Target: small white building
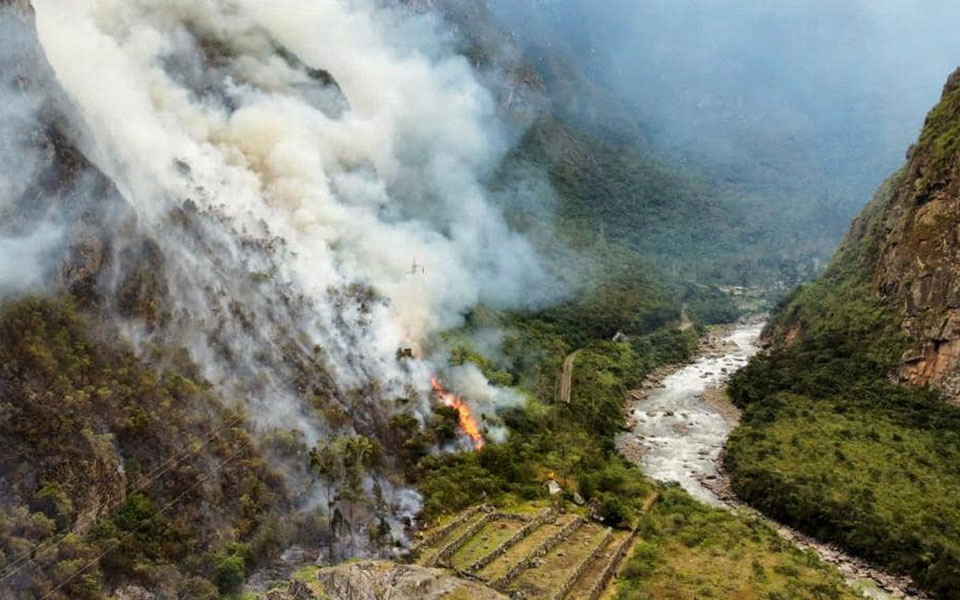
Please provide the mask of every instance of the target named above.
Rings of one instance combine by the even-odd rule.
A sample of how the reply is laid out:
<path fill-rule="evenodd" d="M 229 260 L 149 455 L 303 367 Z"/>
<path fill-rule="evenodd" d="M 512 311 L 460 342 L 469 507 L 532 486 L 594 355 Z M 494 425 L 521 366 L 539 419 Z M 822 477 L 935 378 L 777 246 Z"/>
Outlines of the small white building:
<path fill-rule="evenodd" d="M 544 484 L 544 486 L 547 490 L 551 496 L 557 495 L 563 491 L 561 486 L 553 479 L 548 479 Z"/>

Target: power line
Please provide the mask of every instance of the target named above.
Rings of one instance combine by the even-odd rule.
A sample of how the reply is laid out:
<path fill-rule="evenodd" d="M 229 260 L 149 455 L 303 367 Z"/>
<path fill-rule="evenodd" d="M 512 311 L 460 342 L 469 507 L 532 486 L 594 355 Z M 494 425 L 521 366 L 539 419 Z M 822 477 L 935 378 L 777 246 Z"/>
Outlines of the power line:
<path fill-rule="evenodd" d="M 143 491 L 151 484 L 191 456 L 197 454 L 204 449 L 221 433 L 225 434 L 244 419 L 241 413 L 219 431 L 213 431 L 201 442 L 200 446 L 192 450 L 185 450 L 171 457 L 147 474 L 143 475 L 129 487 L 134 491 Z M 72 532 L 67 532 L 53 539 L 43 543 L 22 554 L 11 563 L 5 566 L 0 572 L 0 583 L 2 583 L 32 563 L 52 546 L 58 545 Z M 108 512 L 118 507 L 123 500 L 114 500 L 104 512 Z"/>
<path fill-rule="evenodd" d="M 66 585 L 72 581 L 126 541 L 134 535 L 128 532 L 125 539 L 119 540 L 75 571 L 68 577 L 60 582 L 52 589 L 48 593 L 41 597 L 41 600 L 45 600 L 62 589 Z M 241 449 L 236 449 L 232 454 L 225 459 L 215 468 L 206 474 L 199 480 L 159 510 L 157 514 L 163 514 L 194 489 L 201 485 L 235 458 L 241 453 Z"/>

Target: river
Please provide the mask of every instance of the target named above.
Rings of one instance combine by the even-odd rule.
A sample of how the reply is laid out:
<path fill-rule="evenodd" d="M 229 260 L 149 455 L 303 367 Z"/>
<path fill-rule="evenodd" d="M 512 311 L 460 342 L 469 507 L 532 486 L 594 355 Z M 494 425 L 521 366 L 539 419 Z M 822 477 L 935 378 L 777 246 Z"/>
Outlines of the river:
<path fill-rule="evenodd" d="M 676 482 L 697 499 L 712 505 L 755 512 L 741 504 L 731 493 L 718 468 L 719 458 L 728 436 L 739 422 L 739 412 L 729 402 L 722 391 L 728 377 L 741 368 L 759 351 L 758 339 L 764 323 L 758 320 L 750 320 L 722 329 L 708 337 L 696 358 L 688 364 L 655 374 L 645 384 L 643 388 L 632 393 L 633 399 L 628 409 L 628 431 L 617 438 L 618 448 L 626 457 L 640 466 L 646 474 L 660 481 Z M 815 552 L 838 567 L 850 585 L 868 597 L 878 600 L 923 598 L 905 591 L 912 586 L 909 579 L 890 575 L 831 546 L 816 541 L 768 519 L 781 535 L 801 547 Z"/>
<path fill-rule="evenodd" d="M 636 396 L 645 398 L 635 403 L 631 414 L 633 430 L 619 439 L 622 452 L 640 465 L 647 474 L 658 480 L 677 482 L 692 495 L 702 501 L 716 505 L 723 504 L 718 496 L 701 482 L 707 479 L 718 477 L 717 460 L 729 435 L 738 420 L 731 408 L 726 410 L 715 402 L 710 402 L 708 390 L 717 390 L 723 386 L 727 377 L 747 364 L 748 360 L 759 351 L 757 341 L 763 326 L 763 322 L 752 322 L 733 327 L 722 336 L 709 340 L 698 358 L 663 378 L 661 385 Z"/>

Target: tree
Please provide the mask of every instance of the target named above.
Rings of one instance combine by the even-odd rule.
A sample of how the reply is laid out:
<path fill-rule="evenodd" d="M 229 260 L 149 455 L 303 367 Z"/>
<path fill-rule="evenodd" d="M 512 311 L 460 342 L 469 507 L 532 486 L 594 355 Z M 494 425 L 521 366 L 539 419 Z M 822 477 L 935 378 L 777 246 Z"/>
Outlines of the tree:
<path fill-rule="evenodd" d="M 347 503 L 348 518 L 350 530 L 351 550 L 351 556 L 356 555 L 356 540 L 355 536 L 356 508 L 365 500 L 364 479 L 368 468 L 373 466 L 379 455 L 377 447 L 371 439 L 364 436 L 341 438 L 341 445 L 343 450 L 344 484 L 340 493 Z"/>
<path fill-rule="evenodd" d="M 343 477 L 343 466 L 340 445 L 337 441 L 314 449 L 310 452 L 310 466 L 322 479 L 325 487 L 324 491 L 327 505 L 328 527 L 330 538 L 328 549 L 329 563 L 334 564 L 334 555 L 337 538 L 334 520 L 335 507 L 337 500 L 337 489 Z"/>
<path fill-rule="evenodd" d="M 372 440 L 364 436 L 342 436 L 323 446 L 316 448 L 310 452 L 310 466 L 324 481 L 328 513 L 328 523 L 331 539 L 329 549 L 330 563 L 334 562 L 334 547 L 341 532 L 345 526 L 349 529 L 351 556 L 356 555 L 356 522 L 357 510 L 366 500 L 364 482 L 368 469 L 379 463 L 381 453 L 378 445 Z M 346 510 L 346 517 L 339 511 L 341 502 Z"/>

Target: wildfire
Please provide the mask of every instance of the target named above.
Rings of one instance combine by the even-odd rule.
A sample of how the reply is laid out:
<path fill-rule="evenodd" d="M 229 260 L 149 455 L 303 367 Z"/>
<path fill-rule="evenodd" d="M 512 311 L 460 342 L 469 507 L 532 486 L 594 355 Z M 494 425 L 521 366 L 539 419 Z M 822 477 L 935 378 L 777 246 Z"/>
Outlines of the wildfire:
<path fill-rule="evenodd" d="M 460 396 L 445 390 L 437 377 L 433 377 L 431 381 L 434 391 L 441 400 L 448 406 L 453 408 L 458 412 L 460 428 L 472 441 L 476 450 L 482 449 L 485 445 L 485 440 L 478 424 L 476 420 L 471 413 L 469 407 Z"/>

